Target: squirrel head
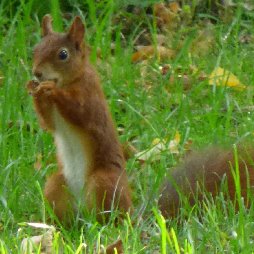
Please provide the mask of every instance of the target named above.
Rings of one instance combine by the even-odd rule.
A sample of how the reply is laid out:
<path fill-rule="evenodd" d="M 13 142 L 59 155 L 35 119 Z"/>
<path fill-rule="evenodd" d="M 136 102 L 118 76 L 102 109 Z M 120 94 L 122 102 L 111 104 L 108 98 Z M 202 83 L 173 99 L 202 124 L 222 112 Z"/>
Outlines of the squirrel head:
<path fill-rule="evenodd" d="M 52 19 L 50 15 L 44 15 L 42 22 L 42 40 L 36 45 L 34 50 L 33 73 L 40 82 L 42 81 L 53 80 L 57 86 L 62 87 L 67 85 L 71 83 L 75 80 L 81 77 L 84 73 L 85 60 L 86 58 L 83 40 L 85 31 L 84 25 L 80 17 L 76 16 L 68 32 L 64 33 L 57 33 L 53 31 L 52 24 Z"/>

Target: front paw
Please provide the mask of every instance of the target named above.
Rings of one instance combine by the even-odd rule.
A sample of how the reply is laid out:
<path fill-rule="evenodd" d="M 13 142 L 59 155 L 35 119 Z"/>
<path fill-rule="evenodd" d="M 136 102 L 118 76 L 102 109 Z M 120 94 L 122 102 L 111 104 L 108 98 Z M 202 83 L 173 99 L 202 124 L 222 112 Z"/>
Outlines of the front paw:
<path fill-rule="evenodd" d="M 55 82 L 51 81 L 43 81 L 45 82 L 41 82 L 39 86 L 36 87 L 34 94 L 35 97 L 48 97 L 53 95 L 56 89 L 56 87 Z"/>
<path fill-rule="evenodd" d="M 28 91 L 29 94 L 32 95 L 36 92 L 37 87 L 39 86 L 39 82 L 38 82 L 34 80 L 30 80 L 27 84 L 26 87 Z"/>

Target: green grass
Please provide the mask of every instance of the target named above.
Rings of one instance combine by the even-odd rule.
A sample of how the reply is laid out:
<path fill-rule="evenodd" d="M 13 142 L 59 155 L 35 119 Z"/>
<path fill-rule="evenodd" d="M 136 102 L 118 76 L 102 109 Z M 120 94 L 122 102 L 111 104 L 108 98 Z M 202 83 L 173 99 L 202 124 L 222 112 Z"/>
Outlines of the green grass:
<path fill-rule="evenodd" d="M 213 143 L 224 144 L 242 143 L 253 139 L 254 128 L 253 113 L 253 94 L 254 73 L 253 68 L 254 42 L 245 44 L 239 42 L 239 36 L 244 32 L 254 36 L 254 18 L 239 6 L 232 21 L 227 24 L 220 22 L 214 25 L 215 46 L 207 55 L 199 57 L 189 54 L 191 42 L 195 37 L 195 29 L 189 27 L 190 32 L 180 29 L 171 44 L 176 44 L 182 33 L 185 37 L 184 46 L 178 53 L 175 59 L 162 62 L 156 60 L 134 64 L 130 62 L 133 51 L 133 41 L 144 25 L 154 37 L 156 32 L 152 19 L 141 20 L 133 25 L 133 31 L 123 39 L 121 32 L 124 27 L 124 22 L 114 23 L 114 17 L 122 10 L 115 9 L 113 1 L 94 1 L 88 0 L 84 9 L 79 0 L 74 3 L 71 13 L 81 15 L 86 21 L 86 39 L 92 47 L 91 59 L 97 67 L 110 108 L 118 127 L 122 127 L 120 138 L 122 142 L 130 141 L 141 151 L 151 146 L 152 141 L 156 138 L 164 139 L 168 141 L 173 138 L 177 130 L 181 135 L 180 156 L 164 153 L 158 162 L 148 161 L 141 165 L 135 158 L 131 158 L 126 165 L 132 190 L 135 209 L 134 217 L 142 212 L 142 217 L 134 226 L 127 219 L 117 228 L 112 223 L 102 226 L 95 222 L 94 216 L 85 217 L 81 227 L 76 223 L 70 231 L 60 228 L 61 235 L 54 245 L 58 248 L 59 242 L 64 241 L 64 253 L 92 253 L 95 246 L 106 245 L 121 236 L 127 253 L 179 253 L 251 253 L 254 248 L 254 227 L 253 223 L 254 215 L 252 207 L 247 211 L 244 207 L 236 214 L 232 204 L 225 202 L 221 196 L 214 202 L 207 200 L 201 210 L 199 206 L 192 212 L 187 206 L 182 209 L 189 215 L 179 221 L 171 220 L 166 223 L 156 208 L 156 203 L 153 195 L 157 190 L 167 169 L 176 164 L 184 155 L 184 144 L 191 139 L 196 147 L 204 147 Z M 39 233 L 19 224 L 25 222 L 43 222 L 45 213 L 42 191 L 46 176 L 56 167 L 54 156 L 55 148 L 50 135 L 41 130 L 36 119 L 31 100 L 26 91 L 25 84 L 31 78 L 32 48 L 40 40 L 40 19 L 43 14 L 51 12 L 55 19 L 55 27 L 59 30 L 70 21 L 62 22 L 58 7 L 59 1 L 53 1 L 49 8 L 36 8 L 36 0 L 22 1 L 19 8 L 15 2 L 2 1 L 0 5 L 0 70 L 4 78 L 0 88 L 0 253 L 19 253 L 21 240 L 25 237 Z M 218 65 L 235 74 L 248 88 L 240 92 L 225 88 L 207 86 L 208 82 L 195 79 L 190 89 L 184 91 L 182 81 L 176 80 L 169 86 L 169 75 L 162 76 L 158 67 L 169 63 L 176 69 L 180 66 L 188 71 L 190 65 L 195 65 L 201 70 L 208 74 Z M 42 156 L 42 168 L 38 171 L 33 168 L 39 154 Z M 102 59 L 96 61 L 96 51 L 100 47 Z M 141 241 L 140 236 L 143 231 L 148 233 L 148 239 Z M 86 250 L 78 251 L 83 242 L 88 246 Z M 116 45 L 113 54 L 109 48 L 112 42 Z"/>

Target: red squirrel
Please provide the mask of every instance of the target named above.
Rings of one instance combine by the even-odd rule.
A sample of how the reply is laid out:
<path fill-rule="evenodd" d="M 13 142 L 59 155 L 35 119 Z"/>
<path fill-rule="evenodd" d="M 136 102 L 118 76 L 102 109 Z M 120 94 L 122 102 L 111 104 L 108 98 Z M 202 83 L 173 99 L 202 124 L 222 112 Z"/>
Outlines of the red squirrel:
<path fill-rule="evenodd" d="M 42 20 L 42 41 L 35 47 L 34 56 L 33 72 L 39 81 L 30 81 L 27 87 L 33 98 L 34 106 L 40 122 L 41 126 L 51 132 L 54 138 L 57 149 L 58 171 L 48 178 L 45 187 L 45 196 L 53 208 L 55 213 L 61 221 L 71 212 L 75 210 L 75 200 L 81 200 L 88 209 L 97 211 L 99 220 L 102 220 L 103 211 L 107 212 L 117 208 L 121 211 L 126 212 L 131 210 L 132 205 L 125 168 L 125 161 L 120 143 L 100 85 L 99 78 L 89 62 L 88 51 L 83 43 L 84 33 L 84 25 L 79 17 L 75 18 L 68 32 L 64 34 L 53 32 L 51 16 L 47 15 Z M 189 198 L 190 204 L 194 204 L 198 184 L 214 196 L 218 194 L 219 186 L 226 174 L 227 178 L 229 198 L 234 199 L 236 191 L 235 184 L 232 173 L 232 167 L 234 167 L 234 154 L 219 148 L 214 148 L 190 156 L 179 166 L 169 173 L 168 179 L 162 186 L 158 204 L 163 215 L 167 217 L 173 217 L 177 215 L 181 206 L 179 191 Z M 248 184 L 247 177 L 248 175 L 250 187 L 254 185 L 254 167 L 247 153 L 241 152 L 239 158 L 239 168 L 241 188 L 241 194 L 247 201 Z M 202 200 L 202 192 L 198 192 L 198 198 Z"/>
<path fill-rule="evenodd" d="M 88 210 L 95 210 L 99 221 L 104 220 L 104 216 L 113 209 L 117 209 L 123 213 L 130 212 L 132 205 L 125 167 L 125 161 L 117 133 L 102 90 L 98 76 L 89 62 L 89 57 L 87 48 L 83 41 L 85 30 L 81 18 L 76 16 L 67 33 L 55 33 L 52 28 L 52 18 L 47 14 L 42 21 L 42 40 L 34 47 L 33 72 L 38 81 L 30 81 L 26 87 L 32 96 L 35 110 L 41 126 L 53 135 L 57 151 L 58 171 L 50 176 L 46 181 L 44 193 L 47 200 L 53 208 L 54 212 L 61 221 L 69 220 L 69 216 L 76 208 L 75 201 L 81 202 Z"/>
<path fill-rule="evenodd" d="M 225 182 L 225 191 L 224 196 L 229 198 L 232 200 L 236 200 L 237 196 L 236 185 L 240 183 L 240 194 L 244 199 L 245 206 L 248 206 L 249 199 L 249 193 L 253 193 L 254 181 L 254 152 L 247 148 L 239 148 L 237 152 L 237 156 L 235 159 L 235 154 L 233 150 L 229 151 L 217 147 L 213 147 L 200 152 L 196 152 L 188 156 L 181 164 L 168 173 L 167 179 L 161 187 L 158 205 L 164 217 L 174 217 L 178 215 L 181 207 L 181 195 L 186 198 L 191 206 L 195 205 L 196 200 L 203 200 L 205 193 L 210 193 L 213 198 L 221 192 L 222 182 Z M 238 158 L 238 164 L 239 180 L 234 178 L 234 172 L 237 176 L 236 158 Z"/>

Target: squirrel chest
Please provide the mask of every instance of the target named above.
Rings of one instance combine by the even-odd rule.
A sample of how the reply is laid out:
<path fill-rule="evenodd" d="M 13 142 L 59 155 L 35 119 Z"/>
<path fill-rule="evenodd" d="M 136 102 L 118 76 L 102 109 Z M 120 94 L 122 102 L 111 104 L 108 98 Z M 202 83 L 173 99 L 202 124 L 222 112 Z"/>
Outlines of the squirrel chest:
<path fill-rule="evenodd" d="M 58 159 L 62 165 L 62 170 L 67 183 L 70 190 L 77 200 L 79 199 L 85 186 L 85 177 L 88 170 L 89 165 L 87 153 L 86 149 L 85 144 L 84 136 L 75 129 L 71 124 L 67 123 L 65 119 L 61 116 L 56 107 L 53 112 L 55 128 L 54 135 L 55 143 L 56 143 Z"/>

